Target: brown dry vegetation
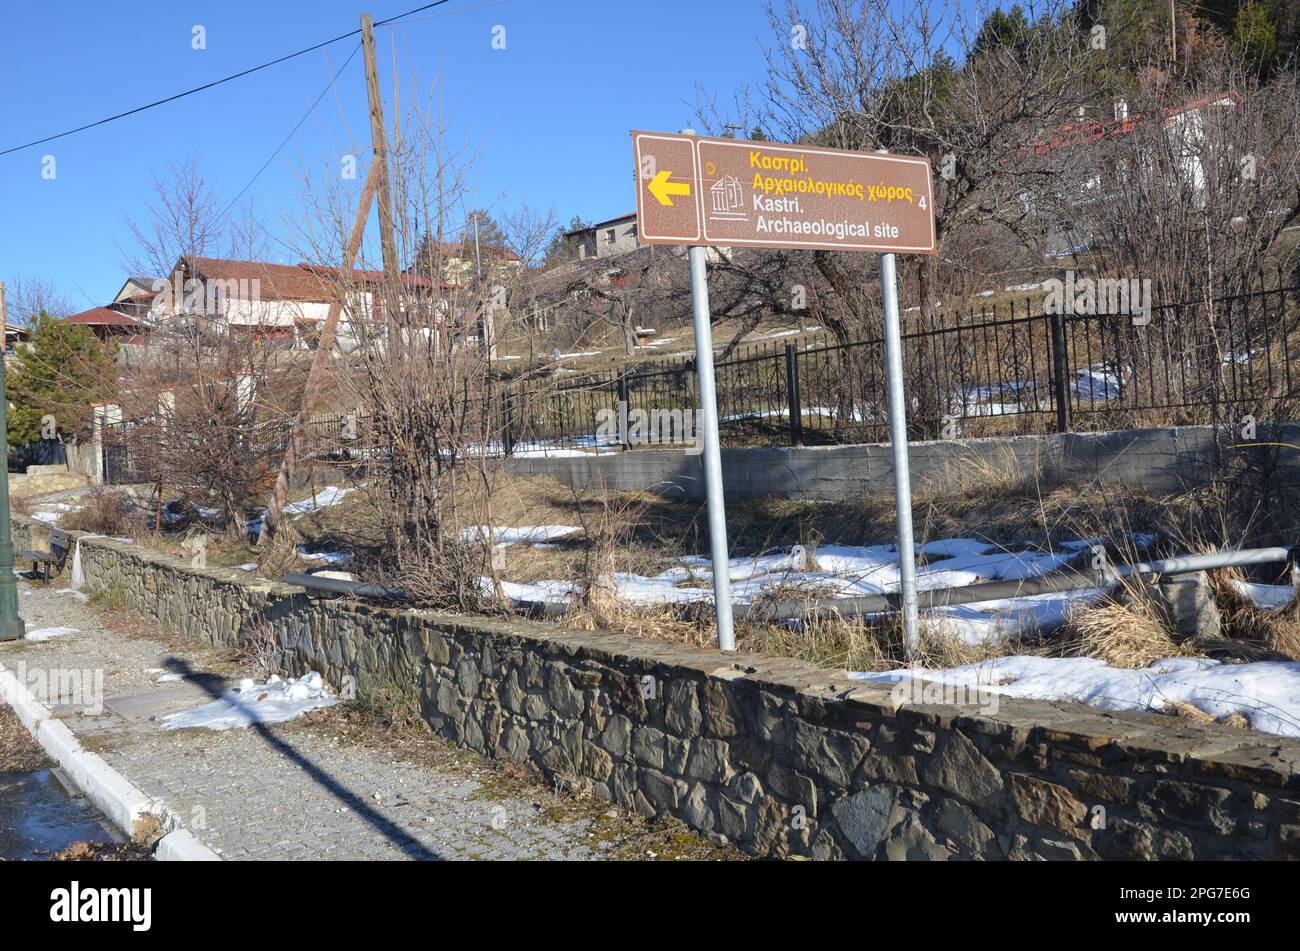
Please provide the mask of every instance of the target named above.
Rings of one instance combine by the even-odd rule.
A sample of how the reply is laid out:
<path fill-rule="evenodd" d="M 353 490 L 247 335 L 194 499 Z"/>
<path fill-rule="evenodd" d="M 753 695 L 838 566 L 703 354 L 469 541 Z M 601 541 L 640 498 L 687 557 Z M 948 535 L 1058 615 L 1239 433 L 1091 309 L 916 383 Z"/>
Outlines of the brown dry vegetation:
<path fill-rule="evenodd" d="M 675 564 L 683 554 L 708 554 L 707 523 L 703 503 L 671 501 L 655 494 L 582 492 L 549 478 L 517 478 L 499 472 L 490 483 L 462 479 L 446 509 L 458 517 L 446 527 L 453 533 L 475 526 L 572 525 L 579 531 L 543 545 L 506 545 L 498 563 L 499 577 L 524 584 L 550 579 L 574 581 L 582 594 L 562 622 L 568 626 L 661 638 L 708 646 L 713 639 L 710 611 L 699 606 L 632 607 L 610 596 L 605 578 L 616 571 L 652 575 Z M 951 481 L 919 484 L 914 491 L 914 518 L 918 543 L 953 537 L 978 538 L 993 547 L 1055 549 L 1064 541 L 1101 538 L 1117 563 L 1136 557 L 1213 550 L 1227 544 L 1273 544 L 1290 526 L 1260 519 L 1257 507 L 1240 504 L 1243 493 L 1227 480 L 1179 494 L 1160 496 L 1125 486 L 1048 487 L 1008 475 L 1014 467 L 989 463 L 969 466 Z M 1218 639 L 1176 636 L 1161 607 L 1137 587 L 1128 587 L 1106 601 L 1081 609 L 1046 639 L 974 646 L 963 643 L 937 617 L 926 620 L 919 660 L 927 666 L 954 666 L 1009 652 L 1096 657 L 1115 665 L 1139 667 L 1165 656 L 1192 655 L 1225 659 L 1300 658 L 1300 619 L 1295 610 L 1263 611 L 1249 605 L 1228 582 L 1246 577 L 1237 570 L 1209 575 L 1224 624 Z M 755 555 L 793 545 L 890 543 L 895 530 L 892 492 L 863 492 L 840 501 L 772 500 L 732 502 L 728 511 L 728 535 L 733 554 Z M 362 578 L 393 584 L 376 555 L 383 543 L 371 519 L 372 501 L 363 487 L 336 505 L 287 523 L 275 545 L 258 550 L 215 533 L 210 539 L 209 564 L 233 564 L 260 559 L 260 573 L 271 578 L 312 566 L 298 556 L 298 546 L 348 550 L 356 557 L 350 569 Z M 864 670 L 896 668 L 905 658 L 896 621 L 825 616 L 794 624 L 746 623 L 737 627 L 741 650 L 806 659 L 831 667 Z M 320 473 L 316 485 L 348 483 L 341 473 Z M 1157 539 L 1150 550 L 1138 551 L 1132 538 L 1145 533 Z M 180 555 L 179 538 L 148 540 Z M 1251 580 L 1278 583 L 1278 577 L 1260 575 Z M 479 564 L 491 560 L 480 549 Z M 305 488 L 292 497 L 310 497 Z"/>

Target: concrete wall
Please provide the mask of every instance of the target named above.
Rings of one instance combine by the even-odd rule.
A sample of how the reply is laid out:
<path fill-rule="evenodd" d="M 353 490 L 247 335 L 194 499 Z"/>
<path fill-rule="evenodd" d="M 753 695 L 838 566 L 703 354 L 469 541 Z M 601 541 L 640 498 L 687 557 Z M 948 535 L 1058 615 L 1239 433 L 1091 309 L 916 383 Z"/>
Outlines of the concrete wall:
<path fill-rule="evenodd" d="M 649 816 L 673 817 L 757 855 L 901 859 L 1300 858 L 1300 741 L 1148 714 L 1105 712 L 1075 704 L 1001 699 L 997 709 L 946 704 L 931 696 L 901 704 L 887 691 L 802 662 L 518 622 L 377 607 L 349 601 L 316 602 L 282 584 L 254 580 L 235 569 L 192 569 L 179 559 L 110 539 L 81 541 L 86 584 L 173 630 L 228 647 L 268 634 L 285 673 L 319 670 L 332 686 L 354 685 L 360 697 L 382 692 L 415 697 L 430 729 L 454 743 L 535 769 L 550 781 L 573 785 Z M 15 534 L 19 548 L 41 540 L 49 526 L 16 515 Z"/>
<path fill-rule="evenodd" d="M 1205 481 L 1218 471 L 1218 455 L 1211 427 L 1188 427 L 920 442 L 908 446 L 913 485 L 952 483 L 978 466 L 1046 484 L 1121 483 L 1143 487 L 1154 494 L 1174 492 Z M 720 452 L 727 498 L 794 497 L 832 501 L 860 491 L 892 488 L 892 461 L 889 443 L 817 447 L 725 448 Z M 579 489 L 651 490 L 670 497 L 697 500 L 705 498 L 701 456 L 674 450 L 635 450 L 597 455 L 513 458 L 507 461 L 507 470 L 517 475 L 548 475 Z M 1266 448 L 1235 451 L 1276 456 L 1282 481 L 1300 484 L 1300 450 Z M 1260 424 L 1254 441 L 1300 443 L 1300 423 L 1271 426 Z"/>

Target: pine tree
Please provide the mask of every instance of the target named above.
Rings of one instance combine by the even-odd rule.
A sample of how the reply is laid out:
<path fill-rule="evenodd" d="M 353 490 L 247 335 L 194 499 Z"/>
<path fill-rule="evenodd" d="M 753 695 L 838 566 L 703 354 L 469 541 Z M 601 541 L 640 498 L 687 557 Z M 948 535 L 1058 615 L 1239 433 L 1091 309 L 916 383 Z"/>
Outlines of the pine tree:
<path fill-rule="evenodd" d="M 68 435 L 85 431 L 90 425 L 92 404 L 112 400 L 116 381 L 115 357 L 116 345 L 106 346 L 86 327 L 61 322 L 42 311 L 34 323 L 30 344 L 21 348 L 8 374 L 7 393 L 12 408 L 8 413 L 9 443 L 14 446 L 33 443 L 42 438 L 42 419 L 48 415 L 53 417 L 61 434 Z"/>

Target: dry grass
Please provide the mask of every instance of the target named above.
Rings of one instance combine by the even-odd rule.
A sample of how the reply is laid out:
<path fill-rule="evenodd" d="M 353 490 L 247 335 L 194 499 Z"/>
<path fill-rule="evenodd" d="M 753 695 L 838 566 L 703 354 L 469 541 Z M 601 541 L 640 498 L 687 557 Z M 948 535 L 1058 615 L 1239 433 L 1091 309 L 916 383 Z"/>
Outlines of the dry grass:
<path fill-rule="evenodd" d="M 282 673 L 278 648 L 274 632 L 271 626 L 265 619 L 260 618 L 245 626 L 240 636 L 240 643 L 235 653 L 239 663 L 247 668 L 251 677 L 259 682 L 268 680 L 271 675 Z"/>
<path fill-rule="evenodd" d="M 79 507 L 65 513 L 60 520 L 60 527 L 66 530 L 80 531 L 98 535 L 136 537 L 147 532 L 144 515 L 134 498 L 124 492 L 97 485 L 78 499 Z"/>
<path fill-rule="evenodd" d="M 280 578 L 286 573 L 296 569 L 302 563 L 297 550 L 303 538 L 292 520 L 284 520 L 273 537 L 257 549 L 258 573 L 265 577 Z"/>
<path fill-rule="evenodd" d="M 12 512 L 25 516 L 31 517 L 35 511 L 39 501 L 31 497 L 21 497 L 10 495 L 10 508 Z"/>
<path fill-rule="evenodd" d="M 842 617 L 830 613 L 787 624 L 742 624 L 737 627 L 737 641 L 739 649 L 766 655 L 786 656 L 815 663 L 821 666 L 854 671 L 882 671 L 895 669 L 908 663 L 900 624 L 897 619 L 880 620 L 857 617 Z M 980 662 L 1004 652 L 993 644 L 968 644 L 944 620 L 923 617 L 917 662 L 926 667 L 951 667 Z M 706 646 L 712 643 L 712 630 L 705 627 Z"/>
<path fill-rule="evenodd" d="M 1270 610 L 1259 609 L 1243 595 L 1237 585 L 1247 582 L 1242 570 L 1236 567 L 1207 572 L 1207 578 L 1223 619 L 1223 637 L 1216 640 L 1198 638 L 1196 644 L 1203 651 L 1210 654 L 1227 653 L 1244 660 L 1278 658 L 1300 660 L 1300 606 L 1294 597 L 1289 604 Z"/>
<path fill-rule="evenodd" d="M 1108 600 L 1100 604 L 1086 606 L 1073 613 L 1060 632 L 1060 640 L 1065 654 L 1100 659 L 1112 667 L 1134 669 L 1143 668 L 1162 658 L 1185 655 L 1187 651 L 1174 638 L 1162 613 L 1151 598 L 1141 595 L 1120 600 Z"/>
<path fill-rule="evenodd" d="M 562 623 L 580 629 L 608 631 L 709 646 L 713 642 L 711 613 L 705 604 L 634 607 L 614 598 L 608 579 L 616 571 L 653 575 L 688 553 L 708 553 L 704 507 L 698 503 L 671 502 L 647 493 L 577 493 L 553 480 L 499 477 L 490 508 L 495 525 L 573 524 L 584 531 L 546 546 L 514 545 L 505 550 L 503 576 L 513 581 L 570 580 L 582 594 Z M 1009 459 L 974 460 L 942 480 L 918 485 L 913 495 L 918 541 L 973 536 L 995 547 L 1055 549 L 1063 540 L 1100 539 L 1116 563 L 1171 552 L 1214 550 L 1235 536 L 1232 487 L 1218 483 L 1164 498 L 1133 488 L 1101 485 L 1048 489 L 1019 476 L 1020 468 Z M 968 645 L 935 616 L 926 619 L 919 661 L 929 667 L 957 666 L 1012 652 L 1097 657 L 1117 666 L 1140 667 L 1167 656 L 1206 655 L 1241 660 L 1295 653 L 1300 644 L 1300 622 L 1293 613 L 1261 612 L 1229 597 L 1220 585 L 1225 627 L 1222 638 L 1175 638 L 1159 604 L 1137 589 L 1077 612 L 1063 628 L 1041 640 Z M 895 520 L 892 492 L 874 492 L 837 502 L 778 500 L 741 502 L 728 509 L 728 533 L 731 551 L 755 555 L 794 544 L 878 544 L 893 541 Z M 896 623 L 826 615 L 790 624 L 738 623 L 738 647 L 757 653 L 795 657 L 831 667 L 864 670 L 888 669 L 907 662 Z M 1140 532 L 1160 537 L 1155 551 L 1138 550 L 1131 539 Z M 789 598 L 810 598 L 808 591 L 788 590 Z"/>

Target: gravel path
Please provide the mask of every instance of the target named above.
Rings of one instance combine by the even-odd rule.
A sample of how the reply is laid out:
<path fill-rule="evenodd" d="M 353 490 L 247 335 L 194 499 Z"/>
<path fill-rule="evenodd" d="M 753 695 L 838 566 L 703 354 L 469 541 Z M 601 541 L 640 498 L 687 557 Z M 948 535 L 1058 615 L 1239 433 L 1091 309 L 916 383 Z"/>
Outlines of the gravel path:
<path fill-rule="evenodd" d="M 20 583 L 20 608 L 29 630 L 65 626 L 78 631 L 43 641 L 0 642 L 0 664 L 27 672 L 28 682 L 53 673 L 82 686 L 81 694 L 56 696 L 54 708 L 79 738 L 147 794 L 159 796 L 204 843 L 228 859 L 589 859 L 609 855 L 622 845 L 599 833 L 590 813 L 562 817 L 546 800 L 553 793 L 538 787 L 500 791 L 484 767 L 442 766 L 400 758 L 387 751 L 347 740 L 342 707 L 312 714 L 309 721 L 216 732 L 203 729 L 164 731 L 153 716 L 202 704 L 209 696 L 193 683 L 160 683 L 157 670 L 181 660 L 192 669 L 226 677 L 240 676 L 229 655 L 204 647 L 134 631 L 119 616 L 84 602 L 55 582 L 49 589 Z M 221 685 L 204 681 L 208 692 Z M 96 686 L 102 675 L 102 699 Z"/>

